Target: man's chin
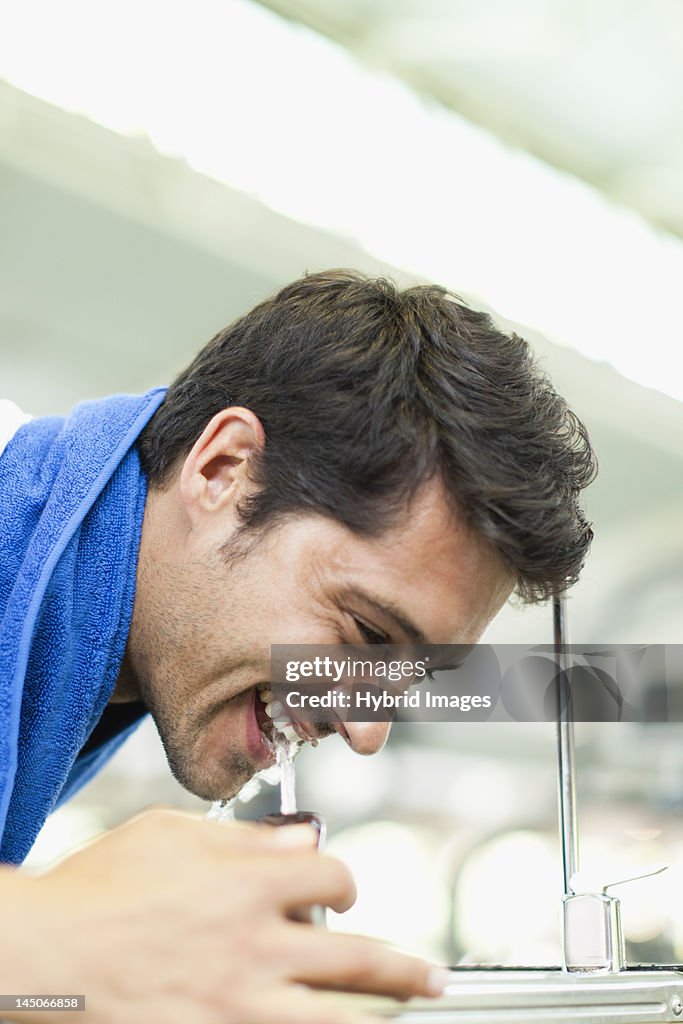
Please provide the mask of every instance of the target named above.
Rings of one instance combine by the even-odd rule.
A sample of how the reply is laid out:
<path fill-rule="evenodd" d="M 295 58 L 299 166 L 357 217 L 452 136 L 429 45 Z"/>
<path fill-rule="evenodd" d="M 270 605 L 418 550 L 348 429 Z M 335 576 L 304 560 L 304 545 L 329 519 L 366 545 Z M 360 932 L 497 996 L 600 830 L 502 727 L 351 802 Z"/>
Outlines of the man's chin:
<path fill-rule="evenodd" d="M 235 757 L 229 766 L 214 764 L 210 766 L 190 765 L 168 758 L 169 767 L 174 777 L 184 789 L 201 799 L 208 801 L 226 800 L 234 798 L 246 784 L 256 773 L 257 769 L 242 758 Z"/>

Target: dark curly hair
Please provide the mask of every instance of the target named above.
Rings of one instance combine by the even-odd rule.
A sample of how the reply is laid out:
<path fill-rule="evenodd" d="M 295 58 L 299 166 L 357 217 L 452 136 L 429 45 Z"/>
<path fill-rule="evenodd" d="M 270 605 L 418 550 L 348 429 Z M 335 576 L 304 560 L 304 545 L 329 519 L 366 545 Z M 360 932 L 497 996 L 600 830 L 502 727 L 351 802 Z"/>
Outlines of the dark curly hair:
<path fill-rule="evenodd" d="M 579 502 L 579 493 L 595 478 L 596 462 L 585 428 L 534 362 L 527 342 L 499 331 L 487 314 L 473 310 L 440 286 L 419 286 L 400 291 L 390 282 L 343 270 L 304 275 L 215 336 L 167 391 L 166 399 L 138 440 L 142 464 L 152 487 L 163 488 L 213 415 L 228 405 L 248 406 L 263 424 L 267 443 L 251 469 L 258 489 L 240 510 L 245 530 L 264 528 L 295 512 L 313 512 L 334 518 L 359 534 L 377 535 L 394 522 L 423 482 L 438 475 L 469 526 L 493 543 L 516 580 L 516 592 L 526 602 L 541 601 L 568 588 L 577 580 L 593 535 Z"/>

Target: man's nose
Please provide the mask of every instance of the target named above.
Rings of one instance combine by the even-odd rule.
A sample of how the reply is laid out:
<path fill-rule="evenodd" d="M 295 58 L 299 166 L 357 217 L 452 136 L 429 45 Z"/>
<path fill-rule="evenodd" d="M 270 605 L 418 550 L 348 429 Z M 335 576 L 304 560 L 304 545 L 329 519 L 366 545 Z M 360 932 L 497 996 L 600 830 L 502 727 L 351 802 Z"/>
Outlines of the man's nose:
<path fill-rule="evenodd" d="M 391 727 L 391 722 L 351 722 L 345 721 L 338 730 L 343 736 L 352 749 L 357 753 L 363 755 L 370 755 L 379 752 L 386 743 Z"/>

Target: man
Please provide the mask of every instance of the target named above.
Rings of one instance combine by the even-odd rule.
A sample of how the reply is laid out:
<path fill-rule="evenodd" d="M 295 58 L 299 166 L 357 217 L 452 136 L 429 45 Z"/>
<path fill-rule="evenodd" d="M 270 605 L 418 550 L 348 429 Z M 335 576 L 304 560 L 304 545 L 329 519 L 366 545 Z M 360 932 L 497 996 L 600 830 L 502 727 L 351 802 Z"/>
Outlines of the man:
<path fill-rule="evenodd" d="M 595 471 L 585 430 L 533 364 L 527 346 L 434 286 L 399 292 L 390 284 L 339 271 L 306 276 L 263 303 L 213 339 L 168 391 L 85 404 L 66 419 L 37 420 L 18 427 L 0 460 L 3 637 L 0 642 L 0 859 L 15 865 L 24 858 L 47 814 L 95 772 L 147 711 L 153 715 L 175 777 L 206 800 L 229 797 L 270 758 L 257 689 L 269 681 L 271 643 L 474 643 L 514 589 L 525 601 L 541 601 L 575 582 L 592 536 L 577 499 Z M 86 991 L 91 1019 L 250 1023 L 361 1020 L 329 1006 L 311 988 L 333 987 L 403 996 L 439 993 L 444 974 L 361 938 L 320 933 L 291 919 L 296 909 L 317 903 L 344 909 L 353 899 L 353 884 L 340 864 L 314 853 L 306 829 L 221 828 L 179 813 L 157 810 L 121 827 L 36 880 L 6 867 L 0 872 L 0 896 L 6 912 L 0 985 L 5 991 Z M 386 724 L 338 722 L 318 732 L 337 732 L 359 754 L 375 753 L 387 738 Z"/>

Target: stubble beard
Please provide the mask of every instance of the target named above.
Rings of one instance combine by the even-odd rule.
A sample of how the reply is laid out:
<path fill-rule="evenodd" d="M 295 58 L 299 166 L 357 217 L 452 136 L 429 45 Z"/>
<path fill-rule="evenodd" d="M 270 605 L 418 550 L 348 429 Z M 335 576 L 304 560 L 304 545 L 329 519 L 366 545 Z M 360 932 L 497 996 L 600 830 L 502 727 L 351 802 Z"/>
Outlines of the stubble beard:
<path fill-rule="evenodd" d="M 163 707 L 149 687 L 143 684 L 141 688 L 144 701 L 155 723 L 171 773 L 178 783 L 189 792 L 202 799 L 212 801 L 232 798 L 254 776 L 256 769 L 246 757 L 237 751 L 227 751 L 219 766 L 202 764 L 194 752 L 203 727 L 207 728 L 211 718 L 218 709 L 212 710 L 211 715 L 195 723 L 188 719 L 186 709 L 181 709 L 177 700 L 167 700 L 172 687 L 167 684 L 166 697 Z"/>
<path fill-rule="evenodd" d="M 145 593 L 145 615 L 141 618 L 134 615 L 130 637 L 138 654 L 135 676 L 139 693 L 154 721 L 172 774 L 182 787 L 204 800 L 231 799 L 258 771 L 247 757 L 238 751 L 226 750 L 219 764 L 203 764 L 197 752 L 202 731 L 210 726 L 213 716 L 222 709 L 220 705 L 192 712 L 193 695 L 188 693 L 182 666 L 167 664 L 167 656 L 181 637 L 193 634 L 189 617 L 194 609 L 198 631 L 201 635 L 202 617 L 199 611 L 205 603 L 204 589 L 213 569 L 216 574 L 216 590 L 223 585 L 226 566 L 231 571 L 234 587 L 255 543 L 240 537 L 216 551 L 214 564 L 203 567 L 202 585 L 188 581 L 184 573 L 177 570 L 166 571 L 159 564 L 149 563 L 139 571 L 138 587 Z M 174 602 L 165 601 L 165 595 L 174 594 Z M 182 654 L 182 644 L 176 649 Z"/>

